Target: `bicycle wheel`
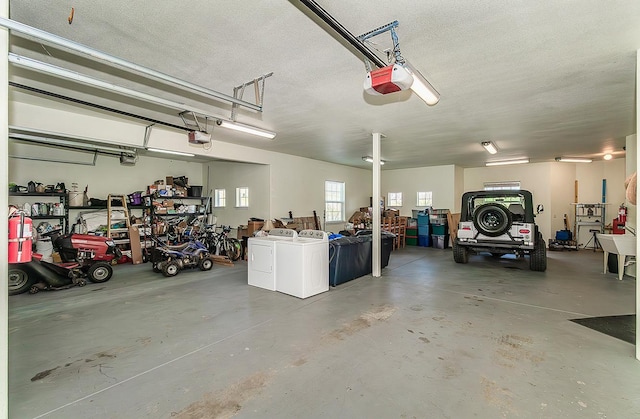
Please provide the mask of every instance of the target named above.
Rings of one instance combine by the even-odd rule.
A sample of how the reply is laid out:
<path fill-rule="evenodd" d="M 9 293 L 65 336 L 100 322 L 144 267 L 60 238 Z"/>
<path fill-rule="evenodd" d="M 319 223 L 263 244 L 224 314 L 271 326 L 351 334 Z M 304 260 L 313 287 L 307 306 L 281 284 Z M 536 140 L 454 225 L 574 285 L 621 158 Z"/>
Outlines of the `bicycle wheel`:
<path fill-rule="evenodd" d="M 227 238 L 224 243 L 224 249 L 227 256 L 230 260 L 235 261 L 240 259 L 242 247 L 241 246 L 241 242 L 237 239 L 231 238 Z"/>

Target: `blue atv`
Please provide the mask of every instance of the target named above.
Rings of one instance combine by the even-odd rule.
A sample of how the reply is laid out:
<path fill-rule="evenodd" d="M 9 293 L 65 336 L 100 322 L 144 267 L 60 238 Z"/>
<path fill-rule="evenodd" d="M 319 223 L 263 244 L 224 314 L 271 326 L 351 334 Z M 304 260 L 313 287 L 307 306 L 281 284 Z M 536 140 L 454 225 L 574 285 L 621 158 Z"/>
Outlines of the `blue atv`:
<path fill-rule="evenodd" d="M 207 271 L 211 269 L 213 265 L 213 261 L 207 248 L 203 243 L 198 240 L 192 240 L 188 242 L 180 245 L 170 245 L 162 244 L 155 247 L 151 254 L 151 260 L 154 272 L 161 273 L 167 277 L 172 277 L 178 274 L 182 269 L 198 267 L 201 271 Z"/>

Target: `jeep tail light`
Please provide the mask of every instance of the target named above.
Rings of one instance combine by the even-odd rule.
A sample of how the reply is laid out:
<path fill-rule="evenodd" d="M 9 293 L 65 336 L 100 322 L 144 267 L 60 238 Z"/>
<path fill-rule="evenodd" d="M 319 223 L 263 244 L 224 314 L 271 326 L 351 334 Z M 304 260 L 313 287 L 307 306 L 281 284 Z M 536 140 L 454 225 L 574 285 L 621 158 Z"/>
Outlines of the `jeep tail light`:
<path fill-rule="evenodd" d="M 519 233 L 524 234 L 529 234 L 530 232 L 530 230 L 528 229 L 521 229 L 520 228 Z"/>
<path fill-rule="evenodd" d="M 463 229 L 461 230 L 471 230 L 471 227 L 467 226 L 465 226 L 461 228 Z"/>

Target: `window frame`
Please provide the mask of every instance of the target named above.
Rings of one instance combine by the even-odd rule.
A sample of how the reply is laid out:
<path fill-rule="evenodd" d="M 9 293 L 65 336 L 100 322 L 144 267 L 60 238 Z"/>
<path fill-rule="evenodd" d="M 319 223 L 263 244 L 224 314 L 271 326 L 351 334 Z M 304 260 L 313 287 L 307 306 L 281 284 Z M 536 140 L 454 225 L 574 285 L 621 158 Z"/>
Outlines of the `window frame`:
<path fill-rule="evenodd" d="M 416 206 L 419 207 L 432 207 L 433 205 L 433 192 L 431 191 L 418 191 L 416 194 Z M 426 203 L 425 204 L 421 204 L 421 198 L 420 194 L 428 194 L 428 197 L 426 196 L 423 198 Z"/>
<path fill-rule="evenodd" d="M 249 206 L 249 187 L 243 186 L 245 187 L 237 187 L 236 190 L 236 198 L 235 207 L 238 208 L 248 208 Z M 242 197 L 241 194 L 242 191 L 246 191 L 246 197 Z M 241 201 L 246 200 L 246 204 Z"/>
<path fill-rule="evenodd" d="M 388 192 L 387 195 L 387 206 L 391 208 L 402 207 L 403 205 L 403 193 L 401 192 Z"/>
<path fill-rule="evenodd" d="M 324 187 L 325 215 L 325 219 L 326 223 L 341 223 L 345 222 L 346 204 L 346 186 L 345 182 L 339 181 L 325 180 Z M 333 214 L 337 211 L 328 209 L 328 205 L 335 205 L 336 203 L 340 206 L 339 217 L 335 219 L 331 214 Z M 328 192 L 336 192 L 339 196 L 337 200 L 333 199 L 328 199 Z M 337 190 L 328 189 L 329 186 L 337 186 Z"/>
<path fill-rule="evenodd" d="M 214 189 L 214 208 L 225 208 L 226 206 L 226 189 L 220 188 L 218 189 Z"/>

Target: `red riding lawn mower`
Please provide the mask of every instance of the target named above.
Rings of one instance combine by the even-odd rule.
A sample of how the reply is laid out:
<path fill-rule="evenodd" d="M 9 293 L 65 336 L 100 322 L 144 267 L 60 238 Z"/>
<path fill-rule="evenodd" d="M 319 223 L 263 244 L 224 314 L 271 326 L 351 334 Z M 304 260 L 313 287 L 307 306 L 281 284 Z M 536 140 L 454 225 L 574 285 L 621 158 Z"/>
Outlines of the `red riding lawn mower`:
<path fill-rule="evenodd" d="M 95 283 L 102 283 L 108 281 L 113 273 L 111 262 L 120 258 L 122 254 L 120 250 L 111 239 L 101 236 L 74 234 L 62 235 L 60 230 L 55 230 L 42 234 L 41 237 L 50 237 L 54 251 L 58 252 L 62 262 L 50 262 L 43 260 L 42 254 L 32 253 L 32 221 L 20 211 L 14 211 L 10 209 L 9 222 L 9 280 L 8 285 L 9 295 L 16 295 L 28 291 L 33 294 L 43 290 L 55 290 L 86 285 L 86 278 Z"/>

